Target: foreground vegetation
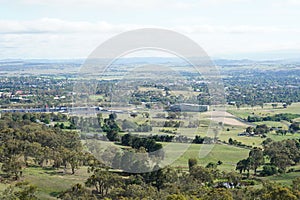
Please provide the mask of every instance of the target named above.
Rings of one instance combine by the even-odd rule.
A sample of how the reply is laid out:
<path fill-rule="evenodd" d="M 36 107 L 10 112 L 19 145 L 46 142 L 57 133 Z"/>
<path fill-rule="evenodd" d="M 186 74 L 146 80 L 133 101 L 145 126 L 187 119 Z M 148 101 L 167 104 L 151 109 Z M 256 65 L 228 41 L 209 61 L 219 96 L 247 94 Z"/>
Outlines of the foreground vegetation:
<path fill-rule="evenodd" d="M 203 144 L 194 143 L 170 166 L 159 168 L 159 162 L 153 167 L 154 171 L 137 174 L 126 172 L 132 166 L 146 168 L 151 166 L 133 161 L 124 163 L 122 157 L 128 157 L 127 152 L 137 151 L 149 154 L 148 160 L 163 154 L 151 154 L 170 142 L 171 137 L 156 137 L 142 138 L 128 134 L 120 134 L 123 129 L 117 125 L 117 115 L 110 115 L 105 118 L 98 116 L 103 132 L 111 142 L 107 142 L 110 150 L 115 145 L 127 146 L 128 150 L 121 154 L 115 154 L 121 157 L 118 165 L 120 170 L 111 169 L 105 166 L 102 159 L 97 159 L 85 149 L 78 132 L 71 131 L 64 126 L 48 125 L 56 120 L 69 122 L 67 126 L 71 126 L 73 119 L 56 114 L 23 114 L 15 113 L 2 115 L 0 121 L 1 135 L 1 181 L 0 185 L 1 199 L 9 198 L 14 199 L 101 199 L 105 198 L 116 199 L 200 199 L 299 199 L 300 180 L 297 178 L 300 150 L 299 140 L 284 140 L 277 142 L 267 138 L 262 145 L 262 149 L 255 147 L 245 147 L 234 144 L 234 140 L 223 143 L 218 142 L 209 144 L 213 146 L 212 151 L 204 158 L 197 158 Z M 268 180 L 278 182 L 272 184 Z M 118 160 L 114 157 L 114 164 Z M 171 152 L 175 155 L 179 152 Z"/>

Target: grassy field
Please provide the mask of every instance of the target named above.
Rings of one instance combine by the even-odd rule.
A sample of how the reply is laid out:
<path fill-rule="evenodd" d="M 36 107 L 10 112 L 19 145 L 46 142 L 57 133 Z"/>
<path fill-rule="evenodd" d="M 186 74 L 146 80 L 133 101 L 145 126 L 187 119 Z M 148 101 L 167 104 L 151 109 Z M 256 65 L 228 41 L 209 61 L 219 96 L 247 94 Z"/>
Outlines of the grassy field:
<path fill-rule="evenodd" d="M 225 127 L 221 133 L 219 134 L 218 138 L 222 141 L 228 142 L 228 139 L 231 138 L 234 140 L 236 140 L 243 143 L 244 144 L 254 146 L 260 146 L 262 141 L 265 140 L 260 137 L 252 137 L 242 136 L 238 136 L 238 133 L 241 133 L 245 131 L 245 128 L 241 127 L 239 127 L 225 126 Z M 231 130 L 227 131 L 227 129 L 228 128 Z"/>
<path fill-rule="evenodd" d="M 89 98 L 94 101 L 100 101 L 104 99 L 105 98 L 101 95 L 90 95 Z"/>
<path fill-rule="evenodd" d="M 300 165 L 296 165 L 298 166 L 293 166 L 288 169 L 294 168 L 294 172 L 285 173 L 281 174 L 273 175 L 274 176 L 263 177 L 259 179 L 265 180 L 272 181 L 270 182 L 276 181 L 274 182 L 289 186 L 292 185 L 292 181 L 296 178 L 299 177 L 300 167 Z"/>
<path fill-rule="evenodd" d="M 27 181 L 31 184 L 37 186 L 37 195 L 39 199 L 57 199 L 58 192 L 64 191 L 68 189 L 73 185 L 77 183 L 83 183 L 91 175 L 87 173 L 87 167 L 82 167 L 77 171 L 76 171 L 75 175 L 68 174 L 62 174 L 63 170 L 44 169 L 40 167 L 30 167 L 24 169 L 23 174 L 23 178 L 21 178 L 21 181 Z M 0 183 L 0 191 L 2 191 L 10 185 L 7 184 Z"/>
<path fill-rule="evenodd" d="M 191 158 L 197 158 L 199 164 L 204 166 L 210 162 L 218 162 L 219 160 L 223 162 L 223 164 L 217 168 L 228 171 L 235 170 L 235 164 L 240 160 L 248 156 L 249 150 L 232 146 L 220 144 L 215 144 L 217 145 L 212 146 L 212 150 L 206 156 L 202 158 L 199 158 L 199 152 L 200 150 L 205 151 L 205 149 L 200 148 L 204 145 L 196 144 L 191 144 L 188 149 L 184 152 L 182 156 L 178 158 L 175 162 L 172 163 L 172 166 L 188 167 L 188 159 Z M 173 150 L 174 155 L 175 155 L 179 154 L 178 150 Z M 179 143 L 175 145 L 184 145 Z"/>
<path fill-rule="evenodd" d="M 237 109 L 236 107 L 232 106 L 228 106 L 226 111 L 240 118 L 245 119 L 250 115 L 255 114 L 253 115 L 266 116 L 273 115 L 281 113 L 286 113 L 299 114 L 300 112 L 300 103 L 294 103 L 286 108 L 283 108 L 281 104 L 279 102 L 277 108 L 274 108 L 270 105 L 272 104 L 265 104 L 263 108 L 262 108 L 258 106 L 253 107 L 253 108 L 248 106 Z"/>

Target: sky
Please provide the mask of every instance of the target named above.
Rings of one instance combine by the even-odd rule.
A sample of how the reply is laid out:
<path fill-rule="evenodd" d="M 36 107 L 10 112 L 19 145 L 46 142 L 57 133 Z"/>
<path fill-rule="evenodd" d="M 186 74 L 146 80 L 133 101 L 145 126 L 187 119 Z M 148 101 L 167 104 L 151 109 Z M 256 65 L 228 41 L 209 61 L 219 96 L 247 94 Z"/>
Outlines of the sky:
<path fill-rule="evenodd" d="M 42 58 L 49 59 L 61 59 L 68 58 L 72 59 L 88 57 L 91 52 L 104 41 L 122 32 L 140 28 L 161 28 L 173 30 L 185 35 L 198 43 L 211 57 L 233 59 L 253 59 L 257 58 L 274 59 L 280 59 L 298 57 L 300 50 L 300 0 L 173 0 L 39 0 L 0 0 L 0 59 L 13 59 L 17 58 L 26 59 Z"/>

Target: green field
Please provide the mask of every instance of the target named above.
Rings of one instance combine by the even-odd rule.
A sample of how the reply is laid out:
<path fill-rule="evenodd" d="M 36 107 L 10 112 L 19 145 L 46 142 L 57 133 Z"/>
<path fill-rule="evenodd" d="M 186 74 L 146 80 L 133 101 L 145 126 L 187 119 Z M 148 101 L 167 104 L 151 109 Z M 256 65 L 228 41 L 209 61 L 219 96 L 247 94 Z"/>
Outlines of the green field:
<path fill-rule="evenodd" d="M 220 167 L 219 165 L 219 169 L 228 171 L 235 170 L 235 164 L 240 160 L 248 156 L 249 150 L 232 146 L 220 144 L 210 145 L 212 146 L 207 148 L 207 149 L 212 148 L 210 152 L 205 157 L 201 158 L 199 158 L 199 150 L 206 151 L 206 149 L 202 149 L 200 148 L 204 145 L 195 144 L 191 144 L 187 150 L 182 154 L 182 156 L 172 163 L 172 166 L 178 166 L 187 168 L 188 166 L 188 159 L 191 158 L 197 158 L 199 164 L 204 166 L 210 162 L 218 162 L 219 160 L 223 162 L 223 163 Z M 177 150 L 174 149 L 172 153 L 175 155 L 182 153 Z M 179 143 L 175 145 L 184 145 Z"/>
<path fill-rule="evenodd" d="M 299 165 L 297 166 L 293 166 L 288 169 L 294 168 L 293 169 L 296 171 L 287 173 L 279 174 L 275 175 L 266 177 L 259 178 L 263 180 L 274 181 L 281 184 L 289 186 L 292 185 L 292 181 L 296 178 L 299 177 L 299 173 L 300 167 Z"/>
<path fill-rule="evenodd" d="M 262 108 L 258 106 L 253 107 L 253 108 L 249 106 L 241 107 L 238 110 L 236 107 L 232 106 L 228 106 L 226 111 L 240 118 L 245 119 L 250 115 L 266 116 L 278 114 L 282 113 L 286 113 L 299 114 L 300 112 L 300 103 L 294 103 L 286 108 L 283 108 L 281 105 L 283 104 L 278 103 L 278 107 L 276 108 L 274 108 L 270 105 L 272 104 L 265 104 L 263 108 Z"/>
<path fill-rule="evenodd" d="M 23 178 L 19 181 L 27 181 L 31 184 L 37 187 L 37 197 L 40 199 L 58 199 L 56 197 L 59 193 L 68 189 L 73 185 L 77 183 L 83 183 L 91 175 L 87 173 L 87 167 L 81 167 L 74 175 L 68 174 L 70 173 L 63 174 L 63 169 L 58 170 L 50 169 L 44 169 L 40 167 L 29 167 L 24 169 L 23 174 Z M 1 183 L 0 184 L 0 191 L 2 191 L 10 185 Z"/>

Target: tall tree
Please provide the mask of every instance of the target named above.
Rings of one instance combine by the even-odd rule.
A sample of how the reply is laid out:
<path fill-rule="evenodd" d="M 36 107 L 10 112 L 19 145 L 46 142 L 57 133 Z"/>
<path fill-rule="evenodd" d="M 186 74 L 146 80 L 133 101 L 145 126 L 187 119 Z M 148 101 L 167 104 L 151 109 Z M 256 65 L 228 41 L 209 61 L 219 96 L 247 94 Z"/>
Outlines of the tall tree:
<path fill-rule="evenodd" d="M 249 161 L 250 169 L 253 169 L 254 170 L 254 174 L 256 174 L 257 170 L 257 168 L 264 164 L 264 157 L 262 149 L 256 147 L 252 149 L 249 153 L 249 158 L 248 156 Z"/>

